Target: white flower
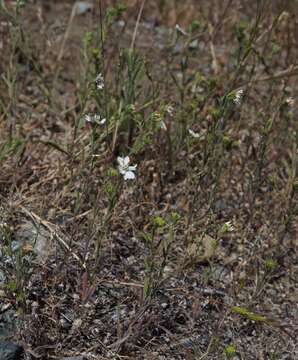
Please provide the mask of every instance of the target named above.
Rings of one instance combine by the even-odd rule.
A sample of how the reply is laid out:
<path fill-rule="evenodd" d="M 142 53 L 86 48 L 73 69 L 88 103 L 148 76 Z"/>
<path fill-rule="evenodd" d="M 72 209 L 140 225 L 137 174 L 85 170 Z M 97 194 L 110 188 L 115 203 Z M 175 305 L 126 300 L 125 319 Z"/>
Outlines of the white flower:
<path fill-rule="evenodd" d="M 161 121 L 160 126 L 161 129 L 166 131 L 167 129 L 167 127 L 164 121 Z"/>
<path fill-rule="evenodd" d="M 169 105 L 166 110 L 166 111 L 169 115 L 170 116 L 172 117 L 174 112 L 174 107 L 170 105 Z"/>
<path fill-rule="evenodd" d="M 100 118 L 102 117 L 98 114 L 93 115 L 89 114 L 87 114 L 84 116 L 85 122 L 87 122 L 91 124 L 103 125 L 106 121 L 106 119 L 104 118 Z"/>
<path fill-rule="evenodd" d="M 200 134 L 195 132 L 191 129 L 188 129 L 189 134 L 193 137 L 195 138 L 199 138 L 200 136 Z"/>
<path fill-rule="evenodd" d="M 294 98 L 290 97 L 286 99 L 286 102 L 288 106 L 292 107 L 293 106 L 295 102 Z"/>
<path fill-rule="evenodd" d="M 235 96 L 233 100 L 236 105 L 239 105 L 241 102 L 242 97 L 244 92 L 243 89 L 239 89 L 241 90 L 236 91 Z"/>
<path fill-rule="evenodd" d="M 137 165 L 129 166 L 130 160 L 131 159 L 127 156 L 125 157 L 117 157 L 118 167 L 118 169 L 121 175 L 123 176 L 124 180 L 126 180 L 135 179 L 135 173 Z"/>
<path fill-rule="evenodd" d="M 102 117 L 98 114 L 95 114 L 93 119 L 95 123 L 99 124 L 97 125 L 102 125 L 106 123 L 106 118 L 100 118 Z"/>
<path fill-rule="evenodd" d="M 92 116 L 90 114 L 86 114 L 84 117 L 85 122 L 92 123 L 93 121 Z"/>
<path fill-rule="evenodd" d="M 96 78 L 95 80 L 96 86 L 98 90 L 102 90 L 104 87 L 104 79 L 101 73 L 99 73 Z"/>
<path fill-rule="evenodd" d="M 222 227 L 222 232 L 224 233 L 228 232 L 232 232 L 234 229 L 234 227 L 231 221 L 228 221 L 227 223 L 226 221 Z"/>

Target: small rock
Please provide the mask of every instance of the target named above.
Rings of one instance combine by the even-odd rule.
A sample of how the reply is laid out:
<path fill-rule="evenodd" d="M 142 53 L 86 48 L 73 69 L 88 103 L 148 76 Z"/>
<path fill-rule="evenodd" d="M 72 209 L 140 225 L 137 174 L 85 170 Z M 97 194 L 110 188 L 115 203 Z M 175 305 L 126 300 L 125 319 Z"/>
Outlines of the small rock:
<path fill-rule="evenodd" d="M 92 10 L 93 8 L 93 4 L 85 1 L 79 1 L 74 5 L 76 6 L 75 11 L 76 15 L 81 15 Z"/>
<path fill-rule="evenodd" d="M 1 310 L 2 312 L 0 315 L 0 343 L 2 344 L 3 341 L 9 336 L 13 335 L 18 327 L 20 323 L 20 319 L 17 316 L 16 312 L 12 309 L 8 308 L 4 309 L 4 311 L 2 310 L 3 308 L 0 308 L 0 312 Z M 1 354 L 1 350 L 0 353 L 0 360 L 2 360 Z"/>
<path fill-rule="evenodd" d="M 0 359 L 3 360 L 20 360 L 22 359 L 23 349 L 20 345 L 10 342 L 0 342 Z"/>
<path fill-rule="evenodd" d="M 15 252 L 19 248 L 27 249 L 28 251 L 32 249 L 36 254 L 37 258 L 35 259 L 42 264 L 48 257 L 50 253 L 52 243 L 51 238 L 52 238 L 50 233 L 47 229 L 42 226 L 37 225 L 30 221 L 23 221 L 18 227 L 15 233 L 15 240 L 13 243 L 13 248 Z"/>

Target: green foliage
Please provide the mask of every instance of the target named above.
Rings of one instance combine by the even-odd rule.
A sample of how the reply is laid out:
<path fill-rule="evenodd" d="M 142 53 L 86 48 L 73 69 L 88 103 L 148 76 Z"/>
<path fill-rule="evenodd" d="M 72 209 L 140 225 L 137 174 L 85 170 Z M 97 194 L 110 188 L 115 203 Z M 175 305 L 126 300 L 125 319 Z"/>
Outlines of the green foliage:
<path fill-rule="evenodd" d="M 118 4 L 114 7 L 109 7 L 108 6 L 106 15 L 107 21 L 107 22 L 109 25 L 111 24 L 118 18 L 127 10 L 127 6 L 123 4 Z"/>
<path fill-rule="evenodd" d="M 83 43 L 85 48 L 89 48 L 91 45 L 94 37 L 94 33 L 90 31 L 89 31 L 85 33 L 83 39 Z"/>
<path fill-rule="evenodd" d="M 178 222 L 179 222 L 181 218 L 180 214 L 176 212 L 172 212 L 171 215 L 171 221 L 172 221 L 174 225 L 178 224 Z"/>
<path fill-rule="evenodd" d="M 4 143 L 0 149 L 0 162 L 4 161 L 6 158 L 12 155 L 15 156 L 21 156 L 23 150 L 25 145 L 26 144 L 24 140 L 17 138 L 13 138 L 12 141 L 11 141 Z"/>
<path fill-rule="evenodd" d="M 191 33 L 195 32 L 195 31 L 200 29 L 202 26 L 201 22 L 198 20 L 193 20 L 188 29 L 189 32 Z"/>
<path fill-rule="evenodd" d="M 249 22 L 245 20 L 241 20 L 237 25 L 235 29 L 236 36 L 238 41 L 240 45 L 244 46 L 247 44 L 249 36 Z"/>
<path fill-rule="evenodd" d="M 153 220 L 153 224 L 155 228 L 157 228 L 162 229 L 166 224 L 165 220 L 159 216 L 156 216 Z"/>
<path fill-rule="evenodd" d="M 270 272 L 274 271 L 277 267 L 278 265 L 276 260 L 271 258 L 267 258 L 269 259 L 266 259 L 265 263 L 265 267 L 266 271 Z"/>
<path fill-rule="evenodd" d="M 233 358 L 236 354 L 236 348 L 233 344 L 229 344 L 231 345 L 226 346 L 224 350 L 224 352 L 226 356 L 228 359 Z"/>
<path fill-rule="evenodd" d="M 254 313 L 243 307 L 235 306 L 234 305 L 231 309 L 232 312 L 236 313 L 249 320 L 254 321 L 260 323 L 268 324 L 269 325 L 273 323 L 273 320 L 267 318 L 267 317 L 257 314 Z"/>

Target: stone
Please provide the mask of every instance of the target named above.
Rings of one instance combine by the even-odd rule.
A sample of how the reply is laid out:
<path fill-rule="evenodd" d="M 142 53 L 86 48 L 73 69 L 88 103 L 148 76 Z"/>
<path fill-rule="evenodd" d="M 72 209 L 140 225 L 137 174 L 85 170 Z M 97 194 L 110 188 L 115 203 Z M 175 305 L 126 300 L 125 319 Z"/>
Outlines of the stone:
<path fill-rule="evenodd" d="M 93 8 L 93 4 L 89 2 L 83 1 L 78 1 L 75 5 L 75 14 L 77 15 L 81 15 L 87 12 L 90 12 Z"/>
<path fill-rule="evenodd" d="M 52 242 L 51 241 L 52 237 L 49 231 L 41 225 L 36 225 L 34 222 L 26 220 L 19 224 L 16 232 L 15 233 L 14 250 L 17 250 L 18 247 L 22 247 L 23 249 L 27 249 L 27 251 L 33 250 L 36 255 L 36 259 L 38 263 L 44 263 L 50 254 Z"/>
<path fill-rule="evenodd" d="M 0 342 L 0 359 L 3 360 L 21 360 L 23 357 L 23 349 L 20 345 L 10 342 Z"/>
<path fill-rule="evenodd" d="M 4 342 L 8 336 L 13 336 L 20 323 L 20 319 L 18 318 L 14 309 L 5 308 L 4 306 L 0 307 L 0 342 L 1 344 L 3 340 Z M 2 360 L 1 355 L 0 356 L 0 360 Z"/>

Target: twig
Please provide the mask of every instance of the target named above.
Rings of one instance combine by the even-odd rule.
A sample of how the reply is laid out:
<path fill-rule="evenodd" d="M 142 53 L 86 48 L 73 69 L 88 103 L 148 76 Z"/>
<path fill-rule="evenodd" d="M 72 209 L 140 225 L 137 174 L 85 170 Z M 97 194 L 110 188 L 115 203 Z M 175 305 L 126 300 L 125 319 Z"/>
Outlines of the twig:
<path fill-rule="evenodd" d="M 256 79 L 249 80 L 245 82 L 243 82 L 240 86 L 239 84 L 239 88 L 249 84 L 252 83 L 264 82 L 265 81 L 280 79 L 287 77 L 296 76 L 298 75 L 298 66 L 293 66 L 293 65 L 288 68 L 288 69 L 280 71 L 275 74 L 258 78 Z"/>
<path fill-rule="evenodd" d="M 198 360 L 201 360 L 208 356 L 210 352 L 212 346 L 215 339 L 216 338 L 212 337 L 209 343 L 207 350 Z"/>
<path fill-rule="evenodd" d="M 130 52 L 132 52 L 134 48 L 135 44 L 136 37 L 138 28 L 139 26 L 140 21 L 143 11 L 146 0 L 143 0 L 139 11 L 136 23 L 134 30 L 134 31 L 130 48 Z"/>
<path fill-rule="evenodd" d="M 60 69 L 60 65 L 64 52 L 66 41 L 68 39 L 70 31 L 72 26 L 73 20 L 75 16 L 76 13 L 77 3 L 75 2 L 72 8 L 71 14 L 70 14 L 66 30 L 64 34 L 57 59 L 57 66 L 53 83 L 53 89 L 55 89 L 55 86 L 59 75 Z"/>

